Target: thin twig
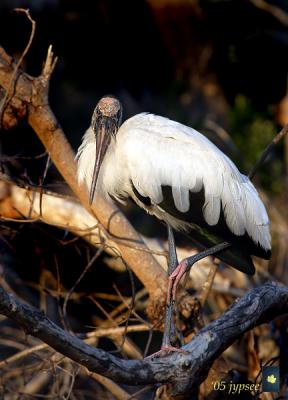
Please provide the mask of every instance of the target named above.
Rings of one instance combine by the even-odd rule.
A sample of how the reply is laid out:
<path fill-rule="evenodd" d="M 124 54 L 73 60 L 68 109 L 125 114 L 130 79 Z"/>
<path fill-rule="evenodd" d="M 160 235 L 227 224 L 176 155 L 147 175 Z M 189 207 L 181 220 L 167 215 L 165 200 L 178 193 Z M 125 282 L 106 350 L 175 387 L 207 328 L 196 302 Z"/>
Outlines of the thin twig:
<path fill-rule="evenodd" d="M 42 74 L 38 79 L 31 77 L 19 70 L 19 84 L 14 88 L 16 89 L 17 101 L 15 96 L 10 100 L 11 105 L 17 109 L 19 100 L 27 107 L 28 115 L 28 123 L 36 133 L 46 149 L 56 167 L 89 213 L 93 209 L 98 218 L 100 223 L 114 236 L 119 238 L 127 238 L 121 243 L 117 244 L 122 256 L 129 265 L 133 271 L 147 289 L 153 304 L 159 304 L 164 302 L 167 287 L 166 286 L 167 278 L 165 272 L 160 265 L 151 254 L 145 251 L 140 253 L 140 249 L 146 249 L 145 245 L 138 234 L 115 204 L 109 203 L 103 198 L 99 197 L 97 203 L 90 207 L 86 187 L 78 184 L 76 177 L 77 168 L 74 153 L 48 103 L 49 77 L 45 77 L 46 69 L 45 67 Z M 8 87 L 7 81 L 9 81 L 14 70 L 12 58 L 7 55 L 2 47 L 0 49 L 0 66 L 5 66 L 4 71 L 1 69 L 1 85 L 6 91 Z M 47 60 L 46 65 L 53 65 L 52 50 L 47 56 Z M 125 242 L 136 244 L 139 250 L 131 249 L 125 246 Z M 53 68 L 49 67 L 49 74 Z"/>
<path fill-rule="evenodd" d="M 109 239 L 115 243 L 119 243 L 134 250 L 160 256 L 167 257 L 167 251 L 139 247 L 133 243 L 125 242 L 110 234 L 85 210 L 76 199 L 70 196 L 62 195 L 44 189 L 40 187 L 32 187 L 26 184 L 21 184 L 13 182 L 5 175 L 0 173 L 0 179 L 9 184 L 14 184 L 10 187 L 11 191 L 11 204 L 13 213 L 18 211 L 22 218 L 11 218 L 7 215 L 8 209 L 4 208 L 2 212 L 1 219 L 12 222 L 33 223 L 39 221 L 55 226 L 64 230 L 69 230 L 88 241 L 94 245 L 96 244 L 96 240 L 100 237 L 99 232 L 101 227 L 101 238 Z M 63 220 L 63 214 L 55 213 L 54 210 L 58 208 L 62 210 L 66 210 L 65 219 L 70 222 L 66 225 L 55 221 Z M 80 213 L 82 214 L 81 219 L 81 227 L 73 226 L 71 222 Z M 114 250 L 117 256 L 122 256 L 117 248 L 113 247 L 113 243 L 109 241 L 108 247 L 111 253 Z M 33 218 L 28 219 L 28 215 L 27 211 L 28 205 L 29 202 L 30 215 L 32 212 Z M 46 209 L 45 218 L 43 216 Z M 98 244 L 103 244 L 100 240 Z M 53 214 L 51 211 L 53 207 Z"/>
<path fill-rule="evenodd" d="M 131 332 L 140 332 L 147 331 L 151 328 L 144 324 L 140 324 L 138 325 L 133 325 L 126 327 L 105 328 L 105 329 L 101 328 L 94 331 L 86 334 L 83 339 L 86 344 L 92 344 L 95 340 L 95 338 L 107 337 L 111 337 L 119 335 L 123 335 L 124 331 Z M 45 343 L 44 343 L 28 348 L 26 348 L 9 357 L 5 359 L 0 362 L 0 369 L 5 367 L 30 355 L 37 352 L 48 349 L 51 347 Z"/>
<path fill-rule="evenodd" d="M 286 26 L 288 26 L 288 15 L 284 10 L 279 7 L 267 2 L 268 1 L 262 0 L 250 0 L 251 3 L 256 7 L 260 9 L 269 13 L 281 23 Z"/>
<path fill-rule="evenodd" d="M 26 348 L 26 349 L 15 354 L 5 359 L 0 362 L 0 368 L 2 368 L 29 355 L 39 351 L 47 348 L 48 346 L 46 343 L 42 344 L 44 343 L 40 344 L 31 348 Z"/>
<path fill-rule="evenodd" d="M 217 266 L 214 261 L 212 264 L 211 262 L 211 264 L 207 278 L 204 283 L 202 287 L 202 292 L 199 300 L 202 307 L 203 307 L 208 297 L 210 291 L 213 284 L 214 280 L 217 270 Z"/>
<path fill-rule="evenodd" d="M 67 304 L 72 294 L 76 287 L 80 282 L 89 270 L 97 258 L 99 257 L 103 250 L 102 248 L 101 248 L 96 251 L 96 252 L 84 269 L 78 278 L 75 283 L 70 289 L 65 297 L 64 303 L 63 306 L 63 314 L 65 318 L 66 316 Z"/>
<path fill-rule="evenodd" d="M 138 396 L 143 394 L 149 390 L 153 388 L 153 386 L 152 385 L 148 385 L 143 388 L 139 390 L 131 395 L 129 397 L 127 400 L 137 400 Z"/>
<path fill-rule="evenodd" d="M 131 340 L 126 338 L 126 339 L 123 344 L 123 335 L 122 333 L 120 340 L 116 335 L 112 336 L 114 343 L 117 347 L 117 351 L 126 354 L 135 359 L 141 359 L 142 355 Z M 90 297 L 92 301 L 100 310 L 115 328 L 118 327 L 118 321 L 115 321 L 104 308 L 103 308 L 99 302 L 94 299 Z M 104 321 L 103 324 L 106 324 L 106 321 Z M 121 323 L 123 322 L 122 320 Z M 122 347 L 119 346 L 121 345 Z"/>
<path fill-rule="evenodd" d="M 55 56 L 54 58 L 54 54 L 52 50 L 52 45 L 49 45 L 46 58 L 42 71 L 41 76 L 47 81 L 49 81 L 58 60 L 59 59 Z"/>
<path fill-rule="evenodd" d="M 2 120 L 6 105 L 10 102 L 11 99 L 14 95 L 14 91 L 10 93 L 12 86 L 16 83 L 15 79 L 17 72 L 19 69 L 24 59 L 30 48 L 35 34 L 36 24 L 36 23 L 32 18 L 30 14 L 29 9 L 17 8 L 16 7 L 13 11 L 21 13 L 25 13 L 28 19 L 31 23 L 31 30 L 29 39 L 26 46 L 14 68 L 13 75 L 12 73 L 8 88 L 5 93 L 5 95 L 1 101 L 0 108 L 0 128 L 2 124 Z"/>
<path fill-rule="evenodd" d="M 265 148 L 257 162 L 255 164 L 250 171 L 248 175 L 248 177 L 252 180 L 260 166 L 262 165 L 268 156 L 271 152 L 287 133 L 288 131 L 288 124 L 282 128 L 282 129 L 274 138 L 270 144 Z"/>
<path fill-rule="evenodd" d="M 89 346 L 78 338 L 66 332 L 33 307 L 24 304 L 0 287 L 0 312 L 18 323 L 29 333 L 43 341 L 60 353 L 86 367 L 92 372 L 100 373 L 111 379 L 128 384 L 142 384 L 169 383 L 173 385 L 173 394 L 177 394 L 190 392 L 196 388 L 205 377 L 214 360 L 228 347 L 245 332 L 276 317 L 288 312 L 288 291 L 286 287 L 271 283 L 267 283 L 261 287 L 254 288 L 241 299 L 233 304 L 219 319 L 206 326 L 183 347 L 187 354 L 171 354 L 156 360 L 124 360 L 114 356 L 100 349 Z"/>
<path fill-rule="evenodd" d="M 92 332 L 87 333 L 86 336 L 88 338 L 94 338 L 107 337 L 117 335 L 123 335 L 123 333 L 148 331 L 150 328 L 148 324 L 144 324 L 133 325 L 121 327 L 107 328 L 99 328 Z"/>
<path fill-rule="evenodd" d="M 102 385 L 110 392 L 111 392 L 114 397 L 118 400 L 128 400 L 130 397 L 130 395 L 118 385 L 110 379 L 96 373 L 89 373 L 89 376 L 96 380 L 98 382 Z"/>

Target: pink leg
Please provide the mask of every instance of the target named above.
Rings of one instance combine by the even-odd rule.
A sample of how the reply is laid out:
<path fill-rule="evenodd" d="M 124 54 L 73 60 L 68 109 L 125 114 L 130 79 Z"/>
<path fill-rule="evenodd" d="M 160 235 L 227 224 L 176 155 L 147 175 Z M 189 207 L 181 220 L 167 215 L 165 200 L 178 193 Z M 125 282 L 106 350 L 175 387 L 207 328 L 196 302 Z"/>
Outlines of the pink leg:
<path fill-rule="evenodd" d="M 171 312 L 173 304 L 176 299 L 176 295 L 177 287 L 181 279 L 188 269 L 189 269 L 198 261 L 210 255 L 215 254 L 231 246 L 228 242 L 223 242 L 213 247 L 203 251 L 193 256 L 181 261 L 174 271 L 169 275 L 169 279 L 167 299 L 167 310 L 170 310 L 170 314 L 166 312 L 166 321 L 168 320 L 167 316 L 170 318 L 168 323 L 165 327 L 164 338 L 161 350 L 149 356 L 148 358 L 158 357 L 165 356 L 172 352 L 186 353 L 183 349 L 176 348 L 170 345 L 170 336 Z M 177 258 L 173 257 L 175 262 L 174 266 L 177 265 Z M 175 250 L 175 244 L 173 244 L 174 248 Z"/>
<path fill-rule="evenodd" d="M 176 293 L 177 287 L 181 279 L 185 273 L 187 268 L 187 264 L 186 260 L 183 260 L 169 277 L 168 286 L 167 300 L 167 304 L 171 306 L 171 299 L 174 303 L 176 299 Z M 167 355 L 172 352 L 175 352 L 187 354 L 187 352 L 181 348 L 177 348 L 173 346 L 164 344 L 165 345 L 162 345 L 160 350 L 145 358 L 148 359 L 162 357 Z"/>
<path fill-rule="evenodd" d="M 150 359 L 164 357 L 168 355 L 173 352 L 175 352 L 183 354 L 188 354 L 188 352 L 180 348 L 178 348 L 171 346 L 161 346 L 161 349 L 158 351 L 144 358 L 146 359 Z"/>
<path fill-rule="evenodd" d="M 176 299 L 176 295 L 177 287 L 181 279 L 186 272 L 187 266 L 187 261 L 183 259 L 174 271 L 169 277 L 168 292 L 168 302 L 172 301 L 171 300 L 171 293 L 172 295 L 172 300 L 174 303 Z"/>

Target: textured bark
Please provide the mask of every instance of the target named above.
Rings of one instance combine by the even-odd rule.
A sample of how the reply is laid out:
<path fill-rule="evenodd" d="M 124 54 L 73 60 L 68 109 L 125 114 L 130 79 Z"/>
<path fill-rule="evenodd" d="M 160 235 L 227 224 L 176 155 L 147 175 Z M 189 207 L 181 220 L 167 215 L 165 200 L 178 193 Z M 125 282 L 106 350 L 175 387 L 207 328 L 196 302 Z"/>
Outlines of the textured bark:
<path fill-rule="evenodd" d="M 167 277 L 165 272 L 150 253 L 140 237 L 116 205 L 107 202 L 99 196 L 97 203 L 90 207 L 88 201 L 86 187 L 78 185 L 76 178 L 76 166 L 74 153 L 51 109 L 48 102 L 49 80 L 54 67 L 53 55 L 50 48 L 42 73 L 39 77 L 34 78 L 19 70 L 14 75 L 15 64 L 12 59 L 0 46 L 0 85 L 6 91 L 13 89 L 8 95 L 9 102 L 4 107 L 4 112 L 2 116 L 3 126 L 7 128 L 15 125 L 15 115 L 20 118 L 27 118 L 29 123 L 45 147 L 55 165 L 75 194 L 87 210 L 95 214 L 100 222 L 112 237 L 119 239 L 117 245 L 123 258 L 146 288 L 153 303 L 157 304 L 159 310 L 166 300 Z M 15 76 L 15 82 L 11 85 L 12 77 Z M 127 243 L 136 246 L 128 248 Z"/>
<path fill-rule="evenodd" d="M 75 199 L 55 193 L 46 191 L 44 193 L 35 188 L 20 187 L 15 184 L 11 183 L 8 177 L 0 172 L 0 214 L 3 218 L 10 219 L 24 219 L 32 222 L 39 221 L 68 231 L 82 238 L 95 247 L 103 247 L 103 237 L 105 241 L 104 251 L 115 257 L 115 250 L 119 252 L 118 244 L 109 237 L 105 236 L 105 232 L 99 232 L 99 221 L 90 213 Z M 162 268 L 166 271 L 167 269 L 166 251 L 168 244 L 160 239 L 141 236 L 141 238 L 153 254 Z M 177 247 L 177 253 L 181 260 L 197 252 L 195 248 L 186 248 Z M 197 262 L 198 268 L 209 268 L 212 260 L 208 257 Z M 196 288 L 201 287 L 198 279 L 193 272 L 194 287 L 196 283 Z M 127 270 L 122 262 L 123 271 Z"/>
<path fill-rule="evenodd" d="M 183 398 L 189 398 L 197 392 L 199 385 L 206 377 L 210 367 L 220 354 L 245 332 L 262 323 L 267 322 L 280 315 L 288 312 L 288 288 L 276 284 L 270 283 L 252 290 L 248 293 L 217 320 L 205 327 L 183 348 L 187 353 L 173 353 L 165 357 L 143 360 L 122 360 L 102 350 L 91 347 L 62 329 L 33 307 L 23 304 L 0 287 L 0 313 L 14 320 L 28 333 L 40 339 L 59 352 L 92 371 L 103 375 L 115 381 L 132 385 L 139 384 L 167 384 L 173 397 L 179 395 Z M 54 66 L 53 55 L 50 49 L 41 75 L 35 79 L 19 70 L 15 72 L 15 63 L 0 47 L 0 86 L 7 91 L 6 101 L 2 103 L 2 123 L 5 128 L 13 127 L 19 118 L 26 118 L 42 142 L 57 168 L 88 212 L 94 214 L 109 234 L 109 240 L 117 240 L 117 246 L 123 258 L 142 282 L 148 291 L 152 300 L 160 306 L 165 302 L 167 277 L 164 271 L 147 249 L 142 240 L 116 206 L 99 199 L 96 206 L 89 207 L 86 189 L 78 185 L 76 179 L 76 168 L 73 152 L 49 105 L 48 99 L 49 81 Z M 9 200 L 1 205 L 9 213 Z M 134 248 L 128 247 L 127 244 L 135 244 Z M 15 218 L 16 212 L 11 218 Z M 287 131 L 285 127 L 283 134 Z"/>
<path fill-rule="evenodd" d="M 288 313 L 288 288 L 272 283 L 267 283 L 261 287 L 253 289 L 235 303 L 221 317 L 204 328 L 187 344 L 183 348 L 187 353 L 174 353 L 160 358 L 148 359 L 140 361 L 120 359 L 100 349 L 94 348 L 86 344 L 81 340 L 65 331 L 48 319 L 43 313 L 32 307 L 24 304 L 6 292 L 0 286 L 0 313 L 10 318 L 16 322 L 28 333 L 40 339 L 59 352 L 94 372 L 99 373 L 116 381 L 132 385 L 143 384 L 169 384 L 172 396 L 180 395 L 190 399 L 191 394 L 197 392 L 198 385 L 205 379 L 214 360 L 238 338 L 239 338 L 247 331 L 262 323 L 270 321 L 280 315 Z"/>

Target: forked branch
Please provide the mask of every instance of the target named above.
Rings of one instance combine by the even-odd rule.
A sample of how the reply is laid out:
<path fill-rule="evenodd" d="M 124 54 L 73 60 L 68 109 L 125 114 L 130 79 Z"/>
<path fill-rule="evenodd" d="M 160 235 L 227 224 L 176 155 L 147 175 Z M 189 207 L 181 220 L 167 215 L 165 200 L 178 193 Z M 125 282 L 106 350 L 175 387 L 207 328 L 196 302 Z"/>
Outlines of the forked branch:
<path fill-rule="evenodd" d="M 130 385 L 161 384 L 171 384 L 172 395 L 183 394 L 187 395 L 196 391 L 199 385 L 206 377 L 210 367 L 215 359 L 238 338 L 246 332 L 256 326 L 269 321 L 283 314 L 288 313 L 288 288 L 273 283 L 269 283 L 252 290 L 235 303 L 217 320 L 211 323 L 200 331 L 189 343 L 182 347 L 187 353 L 172 354 L 161 358 L 140 360 L 125 360 L 114 356 L 102 350 L 87 345 L 83 341 L 60 328 L 37 309 L 22 303 L 0 287 L 0 313 L 10 318 L 20 325 L 26 332 L 40 339 L 59 352 L 92 371 L 110 378 L 117 382 L 125 383 Z"/>
<path fill-rule="evenodd" d="M 166 297 L 166 286 L 167 278 L 165 272 L 148 251 L 141 238 L 115 204 L 109 203 L 99 197 L 97 203 L 89 206 L 86 190 L 84 186 L 79 186 L 77 182 L 75 155 L 48 103 L 49 80 L 55 65 L 55 60 L 50 46 L 41 76 L 35 78 L 31 77 L 19 69 L 15 72 L 16 65 L 11 57 L 5 53 L 4 49 L 0 47 L 0 85 L 6 92 L 9 88 L 11 78 L 15 79 L 15 92 L 3 114 L 4 127 L 15 126 L 15 115 L 22 118 L 26 117 L 29 123 L 43 144 L 51 159 L 67 183 L 88 211 L 94 213 L 100 223 L 112 238 L 117 238 L 117 245 L 124 260 L 130 267 L 146 288 L 149 293 L 151 299 L 154 303 L 163 304 Z M 134 244 L 134 249 L 130 246 Z"/>

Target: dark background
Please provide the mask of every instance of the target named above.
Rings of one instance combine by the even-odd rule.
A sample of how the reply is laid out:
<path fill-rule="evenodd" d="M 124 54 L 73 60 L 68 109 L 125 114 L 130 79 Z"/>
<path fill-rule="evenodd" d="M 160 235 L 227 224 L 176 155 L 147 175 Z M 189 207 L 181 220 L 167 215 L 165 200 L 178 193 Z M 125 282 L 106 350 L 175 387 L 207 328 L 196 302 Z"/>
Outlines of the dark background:
<path fill-rule="evenodd" d="M 77 0 L 1 1 L 0 2 L 0 32 L 1 44 L 10 55 L 19 58 L 29 39 L 31 24 L 25 14 L 13 11 L 13 7 L 28 8 L 36 23 L 36 31 L 32 45 L 21 67 L 36 77 L 40 72 L 50 43 L 59 59 L 51 81 L 50 94 L 51 106 L 75 150 L 80 144 L 82 135 L 89 125 L 92 112 L 100 97 L 109 93 L 116 95 L 123 103 L 125 119 L 139 112 L 147 111 L 172 118 L 201 130 L 233 159 L 245 174 L 252 167 L 265 147 L 288 120 L 287 74 L 288 70 L 288 2 L 279 0 L 264 4 L 273 5 L 273 9 L 263 10 L 253 4 L 256 0 L 198 0 L 81 1 Z M 1 131 L 1 165 L 12 177 L 33 185 L 41 185 L 63 192 L 69 191 L 51 163 L 44 178 L 47 165 L 47 157 L 37 157 L 45 151 L 27 122 L 23 121 L 10 131 Z M 287 191 L 288 139 L 285 143 L 281 142 L 255 177 L 255 185 L 265 191 L 273 205 L 287 219 Z M 18 227 L 18 235 L 14 236 L 15 253 L 27 261 L 32 253 L 32 259 L 38 270 L 41 257 L 31 247 L 30 233 L 36 237 L 36 244 L 40 246 L 39 231 L 44 232 L 46 247 L 52 249 L 51 237 L 57 234 L 53 231 L 46 237 L 46 230 L 41 224 L 30 227 L 24 225 Z M 166 235 L 165 229 L 154 219 L 132 206 L 125 211 L 136 228 L 149 236 Z M 63 266 L 66 258 L 68 268 L 75 255 L 64 249 Z M 276 248 L 272 265 L 279 261 Z M 55 262 L 46 251 L 49 265 Z M 278 227 L 272 222 L 272 227 L 276 232 Z M 282 236 L 283 244 L 288 241 Z M 81 251 L 78 256 L 83 259 Z"/>
<path fill-rule="evenodd" d="M 264 10 L 254 5 L 258 0 L 114 0 L 36 0 L 32 1 L 0 0 L 0 45 L 18 60 L 28 41 L 32 26 L 24 14 L 13 11 L 14 7 L 29 8 L 31 15 L 36 22 L 36 33 L 31 47 L 22 65 L 23 70 L 34 76 L 39 75 L 50 43 L 59 59 L 51 81 L 50 94 L 51 106 L 75 151 L 80 144 L 82 135 L 89 125 L 93 109 L 101 96 L 112 93 L 123 102 L 124 119 L 137 113 L 146 111 L 162 115 L 194 127 L 207 135 L 236 162 L 242 172 L 247 173 L 254 164 L 265 147 L 288 120 L 287 74 L 288 70 L 288 0 L 266 1 L 274 8 Z M 20 297 L 39 307 L 40 292 L 34 288 L 46 269 L 55 277 L 59 265 L 61 283 L 66 290 L 72 287 L 95 251 L 84 242 L 59 229 L 39 223 L 30 224 L 0 222 L 0 264 L 5 264 L 7 280 Z M 1 167 L 12 177 L 33 185 L 42 185 L 63 192 L 68 191 L 53 165 L 49 165 L 47 176 L 43 179 L 47 157 L 34 158 L 45 151 L 34 133 L 23 120 L 18 126 L 9 131 L 0 130 Z M 270 275 L 287 284 L 288 249 L 287 206 L 288 139 L 274 150 L 255 178 L 256 187 L 268 196 L 271 207 L 279 212 L 283 227 L 272 220 L 273 246 L 273 257 L 269 267 Z M 88 293 L 99 291 L 116 294 L 110 282 L 116 282 L 121 293 L 131 296 L 131 283 L 127 274 L 119 274 L 107 268 L 102 255 L 77 287 L 77 291 Z M 85 332 L 95 325 L 95 317 L 103 316 L 89 300 L 81 297 L 81 301 L 70 302 L 68 309 L 70 323 L 77 332 Z M 126 211 L 135 226 L 144 233 L 155 237 L 166 234 L 159 224 L 138 209 L 129 207 Z M 53 306 L 47 306 L 47 315 L 59 324 L 59 318 L 54 301 L 49 298 Z M 150 349 L 159 349 L 161 335 L 156 336 Z M 148 338 L 144 337 L 135 340 L 143 350 Z M 287 322 L 280 325 L 287 344 Z M 116 305 L 104 300 L 101 305 L 110 310 Z M 109 350 L 114 347 L 107 340 L 102 347 Z M 136 291 L 142 286 L 135 278 Z M 288 349 L 283 344 L 282 355 Z M 229 298 L 226 306 L 235 299 Z"/>
<path fill-rule="evenodd" d="M 32 75 L 38 75 L 50 43 L 59 59 L 51 84 L 50 99 L 52 107 L 74 148 L 78 146 L 84 130 L 88 127 L 94 106 L 102 95 L 111 93 L 120 98 L 124 106 L 124 119 L 138 112 L 146 111 L 163 115 L 193 126 L 205 132 L 232 157 L 245 172 L 251 167 L 263 149 L 283 123 L 284 113 L 280 105 L 287 92 L 288 48 L 288 16 L 284 24 L 269 12 L 255 7 L 251 1 L 239 0 L 228 1 L 158 0 L 119 1 L 99 0 L 94 1 L 64 0 L 21 1 L 1 0 L 0 5 L 0 30 L 1 44 L 9 53 L 19 57 L 29 38 L 31 25 L 24 14 L 18 14 L 12 11 L 13 7 L 29 8 L 37 24 L 36 31 L 32 46 L 24 63 L 24 69 Z M 262 170 L 261 179 L 264 186 L 274 194 L 280 194 L 284 188 L 282 179 L 284 175 L 283 150 L 280 146 L 268 168 Z M 230 133 L 239 151 L 228 140 L 219 140 L 217 133 L 207 127 L 207 121 L 214 121 Z M 279 0 L 270 2 L 288 14 L 288 2 Z"/>
<path fill-rule="evenodd" d="M 59 59 L 51 81 L 50 92 L 51 106 L 75 151 L 79 145 L 84 131 L 88 128 L 93 110 L 100 97 L 110 93 L 118 97 L 123 104 L 125 119 L 139 112 L 147 111 L 168 117 L 197 128 L 211 139 L 234 160 L 242 172 L 247 173 L 254 164 L 265 147 L 288 120 L 287 74 L 288 70 L 288 2 L 281 0 L 265 3 L 273 9 L 263 10 L 253 4 L 259 0 L 140 0 L 134 1 L 90 0 L 36 0 L 32 1 L 0 0 L 0 32 L 1 44 L 9 54 L 18 59 L 27 44 L 31 30 L 31 23 L 23 13 L 13 11 L 14 7 L 29 8 L 31 15 L 36 22 L 36 32 L 31 47 L 21 67 L 31 75 L 37 76 L 40 72 L 50 43 Z M 45 151 L 32 130 L 24 120 L 15 128 L 9 131 L 1 131 L 1 166 L 14 178 L 24 180 L 27 184 L 41 185 L 62 192 L 70 192 L 51 163 L 44 178 L 47 165 L 47 157 L 37 157 Z M 288 139 L 280 144 L 257 174 L 254 181 L 259 189 L 263 189 L 284 218 L 288 218 L 287 205 Z M 142 211 L 130 205 L 125 211 L 138 230 L 147 235 L 167 235 L 162 225 Z M 29 248 L 21 236 L 19 254 Z M 63 258 L 73 259 L 75 255 L 69 253 Z M 46 247 L 52 247 L 49 239 Z M 29 235 L 24 235 L 30 244 Z"/>

